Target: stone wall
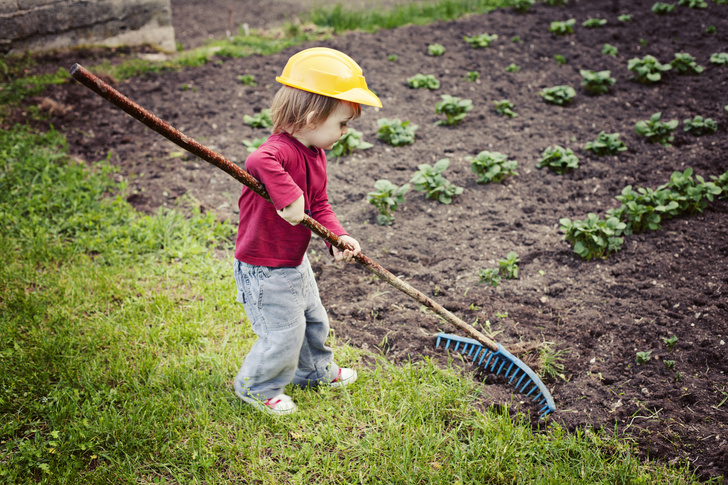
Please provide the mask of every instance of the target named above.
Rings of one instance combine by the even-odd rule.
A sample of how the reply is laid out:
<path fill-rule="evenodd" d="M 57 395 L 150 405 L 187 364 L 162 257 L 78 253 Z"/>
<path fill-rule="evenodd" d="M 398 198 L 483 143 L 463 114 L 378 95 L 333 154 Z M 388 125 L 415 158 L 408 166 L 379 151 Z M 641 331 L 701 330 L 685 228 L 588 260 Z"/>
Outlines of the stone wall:
<path fill-rule="evenodd" d="M 170 0 L 0 0 L 0 53 L 47 50 L 84 45 L 101 45 L 110 46 L 151 44 L 170 52 L 175 50 L 174 30 L 172 26 Z"/>

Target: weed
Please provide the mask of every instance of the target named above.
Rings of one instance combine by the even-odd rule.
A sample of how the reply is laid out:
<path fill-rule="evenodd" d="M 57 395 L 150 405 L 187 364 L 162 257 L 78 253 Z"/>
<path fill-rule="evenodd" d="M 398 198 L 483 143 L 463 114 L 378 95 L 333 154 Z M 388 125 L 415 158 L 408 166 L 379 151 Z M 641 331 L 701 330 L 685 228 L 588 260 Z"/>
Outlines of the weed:
<path fill-rule="evenodd" d="M 588 28 L 598 28 L 603 26 L 607 24 L 607 20 L 605 19 L 594 18 L 590 18 L 588 19 L 582 23 L 582 26 Z"/>
<path fill-rule="evenodd" d="M 618 21 L 626 23 L 632 21 L 632 16 L 629 14 L 622 14 L 617 17 Z"/>
<path fill-rule="evenodd" d="M 440 88 L 440 82 L 432 75 L 427 75 L 419 73 L 414 76 L 407 79 L 408 85 L 411 88 L 415 89 L 422 88 L 426 88 L 430 90 L 435 90 Z"/>
<path fill-rule="evenodd" d="M 464 36 L 464 40 L 471 45 L 472 48 L 488 48 L 493 41 L 499 39 L 497 34 L 492 35 L 485 33 L 479 35 L 471 37 Z"/>
<path fill-rule="evenodd" d="M 506 155 L 499 152 L 482 151 L 474 157 L 466 156 L 465 159 L 471 162 L 471 171 L 478 175 L 477 183 L 491 183 L 489 182 L 499 183 L 509 176 L 516 175 L 517 162 L 512 160 L 508 160 Z"/>
<path fill-rule="evenodd" d="M 498 268 L 489 268 L 485 269 L 481 269 L 478 274 L 479 278 L 478 284 L 485 283 L 489 284 L 493 287 L 497 287 L 501 281 L 501 276 Z"/>
<path fill-rule="evenodd" d="M 667 369 L 670 370 L 674 369 L 675 363 L 675 361 L 673 360 L 667 360 L 667 359 L 663 361 Z"/>
<path fill-rule="evenodd" d="M 505 99 L 498 101 L 494 101 L 495 111 L 500 114 L 506 116 L 510 118 L 514 118 L 518 116 L 513 110 L 514 106 L 509 100 Z"/>
<path fill-rule="evenodd" d="M 687 53 L 675 53 L 675 57 L 671 64 L 671 65 L 679 75 L 696 75 L 701 73 L 704 71 L 704 67 L 698 65 L 695 61 L 694 57 Z"/>
<path fill-rule="evenodd" d="M 466 80 L 470 82 L 475 82 L 479 80 L 480 79 L 480 75 L 478 71 L 469 71 L 463 79 L 464 80 Z"/>
<path fill-rule="evenodd" d="M 375 206 L 378 211 L 377 220 L 378 224 L 383 226 L 388 225 L 392 225 L 394 221 L 394 213 L 398 208 L 399 204 L 403 204 L 405 200 L 404 196 L 410 189 L 410 184 L 404 184 L 400 187 L 385 179 L 381 179 L 375 182 L 374 187 L 376 190 L 367 194 L 367 202 Z"/>
<path fill-rule="evenodd" d="M 718 127 L 716 122 L 710 118 L 703 119 L 703 117 L 698 115 L 692 119 L 688 118 L 683 121 L 684 125 L 684 131 L 696 136 L 702 136 L 716 133 Z"/>
<path fill-rule="evenodd" d="M 544 101 L 550 104 L 561 106 L 564 106 L 572 102 L 574 97 L 576 96 L 576 91 L 571 86 L 565 85 L 560 85 L 547 88 L 545 88 L 537 94 L 543 97 Z"/>
<path fill-rule="evenodd" d="M 249 125 L 254 128 L 267 128 L 273 126 L 270 109 L 266 108 L 259 113 L 252 116 L 248 115 L 244 115 L 243 119 L 245 123 Z"/>
<path fill-rule="evenodd" d="M 390 62 L 397 62 L 398 58 L 398 55 L 394 54 L 392 54 L 387 56 L 387 60 Z"/>
<path fill-rule="evenodd" d="M 581 85 L 589 92 L 596 95 L 607 93 L 615 82 L 615 78 L 611 77 L 611 71 L 607 70 L 599 71 L 597 72 L 589 70 L 580 70 L 580 73 L 583 78 Z"/>
<path fill-rule="evenodd" d="M 436 114 L 446 114 L 446 120 L 439 120 L 434 124 L 441 125 L 454 126 L 460 123 L 465 118 L 468 111 L 473 110 L 472 101 L 469 99 L 462 99 L 449 95 L 442 95 L 441 97 L 442 101 L 436 104 Z"/>
<path fill-rule="evenodd" d="M 250 153 L 254 152 L 261 145 L 267 140 L 267 136 L 266 138 L 254 138 L 252 141 L 248 140 L 243 140 L 243 144 L 247 147 L 247 151 Z"/>
<path fill-rule="evenodd" d="M 510 3 L 513 7 L 516 12 L 521 13 L 525 13 L 533 7 L 535 0 L 510 0 Z"/>
<path fill-rule="evenodd" d="M 373 147 L 373 144 L 363 141 L 362 138 L 363 133 L 353 128 L 349 128 L 347 133 L 340 138 L 333 146 L 330 153 L 335 157 L 340 157 L 349 155 L 358 150 L 365 150 Z"/>
<path fill-rule="evenodd" d="M 584 149 L 588 151 L 591 151 L 598 156 L 618 155 L 620 152 L 628 150 L 626 146 L 620 139 L 619 141 L 620 133 L 616 133 L 608 134 L 603 131 L 601 131 L 598 135 L 597 139 L 586 143 Z"/>
<path fill-rule="evenodd" d="M 570 170 L 578 168 L 578 158 L 570 148 L 564 148 L 558 145 L 554 145 L 546 148 L 542 154 L 542 157 L 537 166 L 538 169 L 546 167 L 551 171 L 558 174 L 563 174 Z"/>
<path fill-rule="evenodd" d="M 551 21 L 548 31 L 558 36 L 573 34 L 573 28 L 575 24 L 575 19 L 571 19 L 564 21 Z"/>
<path fill-rule="evenodd" d="M 710 25 L 705 29 L 705 33 L 711 35 L 713 35 L 717 33 L 717 30 L 715 26 L 714 25 Z"/>
<path fill-rule="evenodd" d="M 414 189 L 418 191 L 425 192 L 426 198 L 437 200 L 443 204 L 450 204 L 453 197 L 462 194 L 464 189 L 451 184 L 442 174 L 449 166 L 449 159 L 445 158 L 438 161 L 432 166 L 428 164 L 422 164 L 418 165 L 418 170 L 409 182 L 414 185 Z"/>
<path fill-rule="evenodd" d="M 668 350 L 671 352 L 674 350 L 674 347 L 678 341 L 678 338 L 674 335 L 670 336 L 672 337 L 663 337 L 662 339 Z"/>
<path fill-rule="evenodd" d="M 601 53 L 606 55 L 613 56 L 617 56 L 618 54 L 618 48 L 615 46 L 608 43 L 605 43 L 602 48 Z"/>
<path fill-rule="evenodd" d="M 419 126 L 415 125 L 410 125 L 410 121 L 405 121 L 403 122 L 398 119 L 390 119 L 382 118 L 377 120 L 378 126 L 378 138 L 393 146 L 400 146 L 413 144 L 415 140 L 415 132 Z"/>
<path fill-rule="evenodd" d="M 428 51 L 429 55 L 434 56 L 442 56 L 445 52 L 445 48 L 443 45 L 439 44 L 432 44 L 428 45 Z"/>
<path fill-rule="evenodd" d="M 574 246 L 574 251 L 581 257 L 587 260 L 595 258 L 606 258 L 610 253 L 620 250 L 623 242 L 622 234 L 627 225 L 615 217 L 609 217 L 605 220 L 600 218 L 594 213 L 589 213 L 584 221 L 576 220 L 572 221 L 568 218 L 560 219 L 560 230 L 564 233 L 563 240 L 570 241 Z"/>
<path fill-rule="evenodd" d="M 666 122 L 661 122 L 661 112 L 657 112 L 650 116 L 650 120 L 641 120 L 636 123 L 635 128 L 636 133 L 647 138 L 652 143 L 658 143 L 664 146 L 671 146 L 670 143 L 674 140 L 674 136 L 672 135 L 678 124 L 678 120 L 677 119 Z"/>
<path fill-rule="evenodd" d="M 251 86 L 257 86 L 257 82 L 255 80 L 255 76 L 253 75 L 240 75 L 236 77 L 238 78 L 237 79 L 241 84 Z"/>
<path fill-rule="evenodd" d="M 539 352 L 539 364 L 538 362 L 539 374 L 541 377 L 558 378 L 565 380 L 563 359 L 566 352 L 562 350 L 554 351 L 551 346 L 551 342 L 544 342 L 538 350 Z"/>
<path fill-rule="evenodd" d="M 652 351 L 639 351 L 637 352 L 636 353 L 636 363 L 639 365 L 643 365 L 650 361 L 651 359 L 651 355 Z"/>
<path fill-rule="evenodd" d="M 669 4 L 661 2 L 657 2 L 652 6 L 651 11 L 658 15 L 665 15 L 674 12 L 675 8 L 675 4 Z"/>
<path fill-rule="evenodd" d="M 521 67 L 514 63 L 510 63 L 506 68 L 506 72 L 519 72 Z"/>
<path fill-rule="evenodd" d="M 554 59 L 558 65 L 564 65 L 567 63 L 567 59 L 562 55 L 560 54 L 556 54 L 555 56 L 554 54 Z"/>
<path fill-rule="evenodd" d="M 661 64 L 654 56 L 646 55 L 642 59 L 636 58 L 630 59 L 628 62 L 628 70 L 634 73 L 631 79 L 636 79 L 640 82 L 645 84 L 656 83 L 660 81 L 664 72 L 669 71 L 673 67 L 669 64 Z"/>
<path fill-rule="evenodd" d="M 504 278 L 509 279 L 517 279 L 519 271 L 518 263 L 520 262 L 517 253 L 513 252 L 509 252 L 505 258 L 498 261 L 500 272 Z"/>

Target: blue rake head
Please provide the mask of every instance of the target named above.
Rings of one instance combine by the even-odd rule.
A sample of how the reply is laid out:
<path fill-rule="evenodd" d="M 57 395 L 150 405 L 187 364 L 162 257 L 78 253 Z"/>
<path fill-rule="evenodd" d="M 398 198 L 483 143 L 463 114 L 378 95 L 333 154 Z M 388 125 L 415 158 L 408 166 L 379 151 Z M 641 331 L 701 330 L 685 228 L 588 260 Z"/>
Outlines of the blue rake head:
<path fill-rule="evenodd" d="M 446 350 L 452 346 L 452 350 L 467 356 L 472 356 L 474 365 L 478 366 L 482 364 L 485 369 L 494 372 L 498 375 L 505 370 L 503 376 L 509 379 L 509 383 L 514 383 L 517 390 L 536 401 L 543 407 L 539 411 L 541 418 L 556 410 L 552 396 L 540 378 L 522 361 L 510 353 L 498 343 L 498 350 L 494 351 L 484 346 L 478 340 L 440 332 L 437 337 L 436 348 L 443 342 Z"/>

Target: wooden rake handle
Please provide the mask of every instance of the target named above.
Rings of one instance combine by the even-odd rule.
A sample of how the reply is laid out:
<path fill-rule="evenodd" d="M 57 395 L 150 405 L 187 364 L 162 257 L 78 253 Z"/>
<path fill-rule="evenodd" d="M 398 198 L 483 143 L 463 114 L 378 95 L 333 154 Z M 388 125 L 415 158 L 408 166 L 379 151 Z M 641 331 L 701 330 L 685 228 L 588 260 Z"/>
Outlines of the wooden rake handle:
<path fill-rule="evenodd" d="M 208 148 L 184 134 L 125 96 L 77 63 L 70 68 L 70 75 L 79 82 L 106 100 L 156 132 L 193 154 L 219 168 L 270 202 L 270 198 L 264 186 L 248 172 L 234 164 L 218 153 Z M 431 299 L 366 256 L 361 252 L 354 260 L 376 275 L 434 312 L 448 322 L 462 330 L 488 348 L 496 352 L 498 348 L 496 343 Z M 309 216 L 305 214 L 302 224 L 340 250 L 353 249 L 327 228 Z"/>

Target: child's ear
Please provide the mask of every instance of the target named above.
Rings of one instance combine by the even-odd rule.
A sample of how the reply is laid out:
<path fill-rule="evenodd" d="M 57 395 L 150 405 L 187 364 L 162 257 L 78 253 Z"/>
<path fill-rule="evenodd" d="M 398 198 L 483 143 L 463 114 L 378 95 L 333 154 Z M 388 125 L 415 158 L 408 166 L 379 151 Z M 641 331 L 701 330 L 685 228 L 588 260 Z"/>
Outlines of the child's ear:
<path fill-rule="evenodd" d="M 306 123 L 307 127 L 312 129 L 317 127 L 315 126 L 314 120 L 316 119 L 317 113 L 318 112 L 312 111 L 306 116 Z"/>

